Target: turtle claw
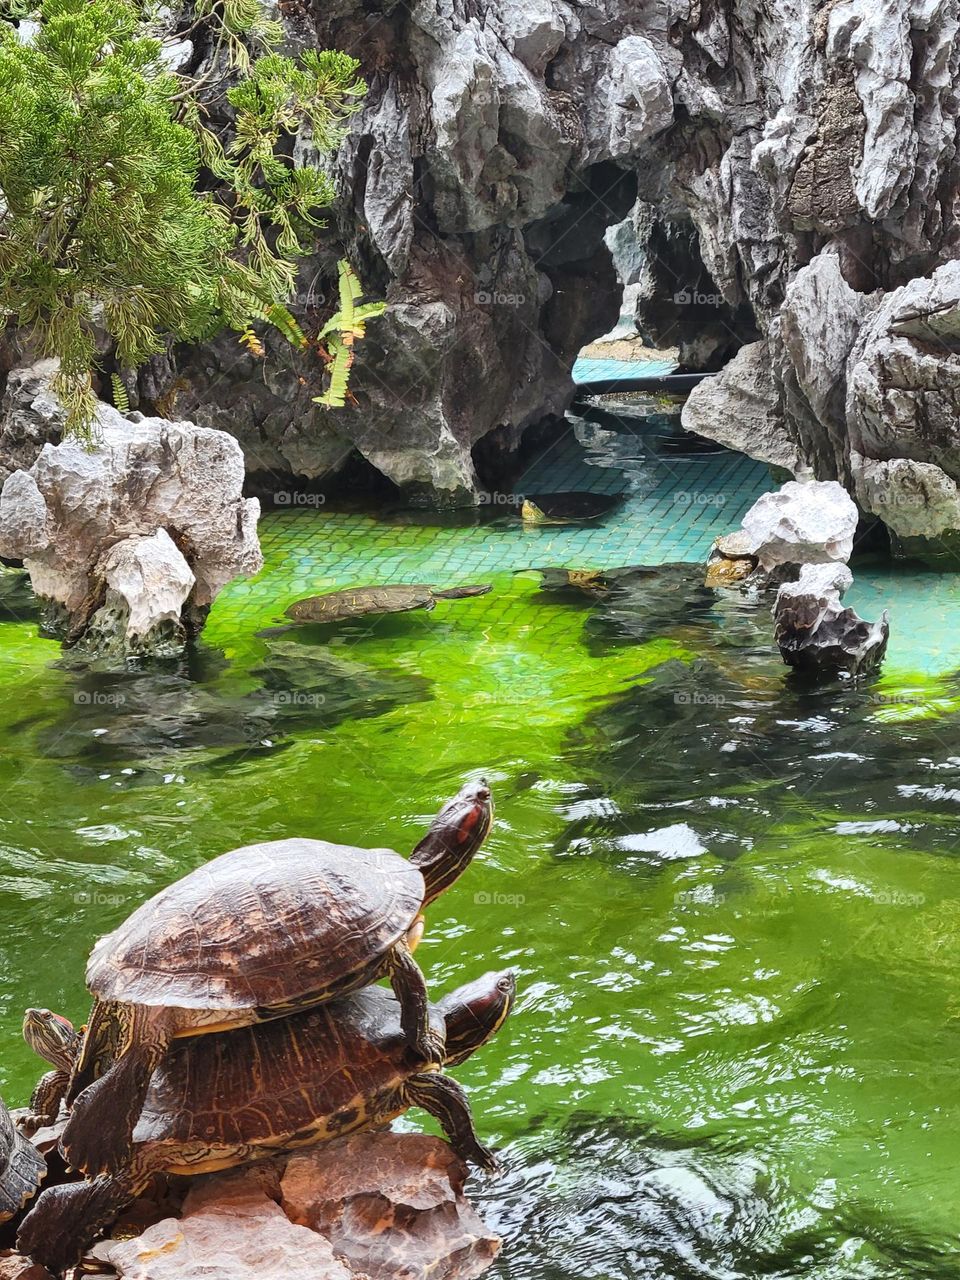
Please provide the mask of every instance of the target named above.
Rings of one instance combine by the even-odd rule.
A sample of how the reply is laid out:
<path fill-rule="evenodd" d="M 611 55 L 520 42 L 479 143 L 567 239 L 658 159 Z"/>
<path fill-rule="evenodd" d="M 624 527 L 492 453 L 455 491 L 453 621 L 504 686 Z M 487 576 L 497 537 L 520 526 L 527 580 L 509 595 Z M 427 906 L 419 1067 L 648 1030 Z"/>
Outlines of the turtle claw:
<path fill-rule="evenodd" d="M 446 1043 L 445 1036 L 431 1028 L 416 1041 L 415 1050 L 417 1057 L 426 1062 L 444 1064 L 446 1057 Z"/>

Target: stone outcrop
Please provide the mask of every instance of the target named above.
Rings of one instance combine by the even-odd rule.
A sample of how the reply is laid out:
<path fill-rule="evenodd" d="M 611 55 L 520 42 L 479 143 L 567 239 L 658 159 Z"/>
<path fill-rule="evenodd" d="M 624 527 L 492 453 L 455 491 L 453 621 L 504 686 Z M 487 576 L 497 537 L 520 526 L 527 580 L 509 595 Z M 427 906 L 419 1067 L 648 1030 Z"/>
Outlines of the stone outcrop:
<path fill-rule="evenodd" d="M 820 563 L 803 566 L 796 581 L 783 584 L 779 589 L 773 611 L 776 643 L 786 664 L 809 675 L 833 677 L 862 675 L 876 668 L 885 654 L 889 636 L 888 614 L 885 610 L 878 623 L 868 623 L 851 608 L 842 606 L 841 597 L 854 581 L 849 568 L 843 564 Z"/>
<path fill-rule="evenodd" d="M 52 381 L 58 369 L 58 361 L 44 360 L 30 364 L 15 365 L 7 374 L 5 387 L 0 402 L 0 487 L 12 472 L 32 466 L 45 443 L 59 443 L 65 413 L 52 390 Z"/>
<path fill-rule="evenodd" d="M 957 270 L 955 214 L 958 44 L 956 4 L 906 0 L 895 7 L 849 0 L 818 8 L 786 0 L 691 6 L 670 0 L 644 6 L 608 0 L 586 10 L 562 0 L 494 0 L 479 10 L 425 0 L 368 11 L 355 0 L 281 6 L 291 49 L 329 45 L 357 52 L 371 90 L 330 170 L 340 194 L 329 241 L 304 268 L 299 306 L 304 318 L 325 313 L 338 242 L 345 245 L 368 290 L 391 304 L 361 347 L 354 384 L 360 407 L 325 413 L 311 404 L 313 372 L 272 342 L 265 365 L 239 354 L 233 337 L 155 362 L 139 381 L 141 403 L 237 432 L 254 471 L 329 476 L 358 452 L 415 499 L 468 502 L 478 494 L 477 458 L 508 458 L 525 427 L 562 411 L 572 393 L 568 369 L 579 347 L 612 327 L 621 292 L 603 236 L 616 225 L 619 260 L 625 260 L 624 226 L 634 229 L 639 328 L 693 367 L 719 368 L 742 346 L 746 352 L 728 374 L 697 389 L 685 410 L 688 425 L 803 476 L 837 480 L 867 503 L 862 463 L 903 457 L 933 465 L 960 481 L 953 460 L 914 447 L 931 420 L 947 422 L 954 378 L 948 279 Z"/>
<path fill-rule="evenodd" d="M 761 495 L 743 518 L 741 525 L 749 551 L 758 559 L 760 569 L 766 574 L 795 577 L 801 565 L 846 564 L 851 555 L 858 522 L 857 506 L 837 481 L 801 483 L 791 480 L 775 491 Z"/>
<path fill-rule="evenodd" d="M 390 1280 L 469 1280 L 484 1273 L 498 1253 L 501 1241 L 486 1228 L 463 1194 L 466 1168 L 446 1143 L 435 1138 L 413 1134 L 361 1133 L 333 1147 L 320 1147 L 291 1157 L 281 1181 L 282 1204 L 289 1218 L 321 1232 L 329 1240 L 337 1257 L 347 1262 L 355 1272 Z"/>
<path fill-rule="evenodd" d="M 89 1256 L 114 1270 L 122 1280 L 190 1280 L 202 1276 L 217 1280 L 388 1280 L 473 1280 L 487 1270 L 499 1251 L 500 1239 L 486 1228 L 462 1193 L 468 1170 L 444 1141 L 421 1134 L 361 1133 L 332 1144 L 245 1168 L 199 1179 L 191 1185 L 178 1214 L 150 1220 L 150 1203 L 140 1201 L 137 1214 L 126 1213 L 119 1235 L 93 1245 Z M 130 1233 L 135 1217 L 148 1218 L 146 1228 Z"/>
<path fill-rule="evenodd" d="M 104 405 L 93 448 L 71 439 L 58 445 L 45 444 L 30 469 L 9 473 L 0 493 L 0 555 L 23 560 L 50 632 L 95 653 L 126 654 L 176 651 L 199 630 L 217 593 L 234 576 L 255 574 L 263 564 L 256 532 L 259 503 L 243 497 L 244 465 L 240 448 L 231 436 L 187 423 L 153 418 L 131 421 Z"/>
<path fill-rule="evenodd" d="M 579 348 L 614 324 L 622 291 L 604 236 L 616 225 L 618 256 L 637 283 L 637 321 L 645 337 L 678 348 L 686 366 L 718 369 L 742 348 L 736 363 L 692 393 L 683 417 L 690 427 L 788 469 L 796 478 L 836 479 L 905 540 L 915 537 L 900 483 L 933 495 L 943 529 L 957 528 L 947 486 L 928 471 L 875 471 L 901 458 L 960 482 L 950 427 L 957 409 L 960 270 L 957 215 L 960 45 L 956 0 L 839 0 L 820 7 L 784 0 L 631 3 L 607 0 L 583 8 L 563 0 L 491 0 L 479 8 L 431 0 L 364 6 L 356 0 L 276 5 L 292 50 L 328 45 L 357 53 L 370 90 L 347 138 L 328 166 L 339 197 L 315 256 L 304 264 L 296 310 L 309 326 L 333 306 L 334 261 L 345 249 L 370 293 L 391 304 L 360 345 L 353 384 L 360 405 L 328 412 L 316 407 L 317 362 L 269 339 L 267 360 L 255 361 L 228 334 L 198 351 L 173 350 L 144 369 L 131 391 L 136 407 L 234 432 L 267 487 L 284 476 L 330 477 L 359 454 L 416 500 L 470 503 L 494 479 L 476 469 L 506 466 L 525 428 L 562 412 L 573 392 L 568 370 Z M 623 243 L 625 226 L 637 242 L 632 254 Z"/>

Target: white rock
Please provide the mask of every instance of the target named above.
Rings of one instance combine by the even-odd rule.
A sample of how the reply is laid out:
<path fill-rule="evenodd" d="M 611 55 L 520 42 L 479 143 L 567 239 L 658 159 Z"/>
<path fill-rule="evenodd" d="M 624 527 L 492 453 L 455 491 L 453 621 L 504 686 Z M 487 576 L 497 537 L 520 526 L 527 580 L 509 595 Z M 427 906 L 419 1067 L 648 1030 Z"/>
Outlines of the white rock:
<path fill-rule="evenodd" d="M 782 584 L 778 590 L 777 599 L 778 604 L 784 599 L 791 596 L 814 595 L 828 597 L 837 603 L 853 583 L 853 576 L 849 566 L 841 562 L 806 564 L 802 566 L 797 580 Z"/>
<path fill-rule="evenodd" d="M 762 495 L 742 519 L 742 527 L 750 539 L 751 549 L 759 559 L 761 568 L 768 572 L 783 565 L 801 565 L 809 563 L 846 562 L 850 557 L 858 521 L 858 508 L 841 485 L 835 481 L 800 483 L 791 480 L 776 491 Z"/>
<path fill-rule="evenodd" d="M 150 537 L 131 537 L 113 546 L 105 555 L 99 568 L 108 590 L 106 605 L 120 604 L 127 616 L 125 639 L 132 644 L 142 641 L 165 623 L 179 624 L 182 610 L 196 582 L 189 565 L 167 532 L 162 528 Z"/>
<path fill-rule="evenodd" d="M 852 457 L 858 497 L 865 509 L 876 515 L 901 538 L 937 539 L 947 532 L 960 530 L 960 487 L 935 463 L 918 462 L 904 457 L 879 462 L 853 453 Z"/>
<path fill-rule="evenodd" d="M 621 160 L 636 156 L 645 141 L 672 125 L 674 112 L 671 87 L 664 66 L 651 42 L 642 36 L 628 36 L 618 42 L 611 54 L 608 77 L 599 90 L 607 96 L 609 119 L 608 150 L 612 157 Z"/>
<path fill-rule="evenodd" d="M 843 278 L 837 253 L 824 251 L 801 269 L 788 287 L 781 315 L 781 335 L 786 353 L 792 364 L 800 387 L 817 419 L 826 429 L 838 429 L 843 422 L 845 406 L 845 370 L 847 359 L 864 318 L 876 301 L 851 289 Z"/>
<path fill-rule="evenodd" d="M 227 433 L 152 417 L 133 422 L 103 405 L 95 448 L 73 440 L 45 445 L 31 469 L 10 474 L 0 494 L 0 554 L 23 558 L 36 594 L 56 609 L 57 618 L 74 640 L 81 637 L 105 594 L 112 593 L 132 607 L 128 634 L 141 634 L 140 625 L 168 613 L 177 599 L 188 603 L 195 626 L 225 583 L 238 576 L 255 574 L 263 565 L 256 531 L 260 503 L 243 499 L 244 463 L 239 444 Z M 125 609 L 121 610 L 124 630 L 129 627 Z M 127 549 L 109 555 L 121 542 Z"/>
<path fill-rule="evenodd" d="M 50 535 L 50 518 L 46 503 L 32 475 L 28 472 L 18 471 L 11 474 L 0 493 L 0 552 L 11 559 L 41 554 L 48 544 Z"/>

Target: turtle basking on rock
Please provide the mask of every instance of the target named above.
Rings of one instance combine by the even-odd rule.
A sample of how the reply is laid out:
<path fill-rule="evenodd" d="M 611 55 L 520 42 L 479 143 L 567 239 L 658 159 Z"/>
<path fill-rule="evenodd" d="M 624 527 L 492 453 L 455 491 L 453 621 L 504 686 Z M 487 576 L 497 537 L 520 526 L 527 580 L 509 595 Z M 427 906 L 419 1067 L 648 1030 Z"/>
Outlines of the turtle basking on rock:
<path fill-rule="evenodd" d="M 490 1172 L 496 1168 L 495 1156 L 479 1142 L 465 1093 L 442 1069 L 462 1062 L 495 1034 L 510 1012 L 516 989 L 512 973 L 490 974 L 458 989 L 430 1009 L 431 1024 L 446 1047 L 442 1065 L 411 1051 L 403 1031 L 401 1006 L 386 990 L 374 987 L 298 1015 L 226 1033 L 185 1040 L 173 1045 L 152 1078 L 129 1157 L 114 1175 L 51 1187 L 45 1190 L 19 1229 L 18 1248 L 56 1273 L 74 1264 L 103 1227 L 159 1173 L 193 1175 L 220 1170 L 333 1139 L 365 1127 L 385 1124 L 414 1105 L 436 1117 L 457 1155 Z M 41 1053 L 59 1038 L 67 1046 L 62 1025 L 51 1025 L 48 1011 L 36 1011 L 36 1046 Z"/>
<path fill-rule="evenodd" d="M 298 601 L 285 609 L 285 615 L 297 622 L 324 623 L 343 621 L 370 614 L 400 613 L 420 609 L 433 609 L 437 600 L 474 597 L 487 594 L 491 589 L 490 584 L 470 585 L 443 589 L 421 584 L 407 585 L 366 586 L 336 591 Z"/>
<path fill-rule="evenodd" d="M 4 1102 L 0 1098 L 0 1223 L 8 1221 L 34 1196 L 46 1172 L 46 1163 L 42 1155 L 18 1129 Z"/>
<path fill-rule="evenodd" d="M 484 780 L 467 784 L 445 805 L 408 860 L 389 849 L 363 849 L 298 838 L 246 846 L 221 855 L 155 895 L 92 949 L 86 982 L 96 999 L 66 1099 L 74 1107 L 62 1140 L 70 1165 L 87 1174 L 116 1171 L 125 1161 L 151 1076 L 172 1040 L 234 1028 L 284 1016 L 348 994 L 387 977 L 400 1003 L 401 1021 L 411 1048 L 421 1060 L 442 1061 L 444 1049 L 429 1021 L 426 982 L 411 953 L 423 934 L 423 909 L 463 872 L 489 833 L 494 803 Z"/>

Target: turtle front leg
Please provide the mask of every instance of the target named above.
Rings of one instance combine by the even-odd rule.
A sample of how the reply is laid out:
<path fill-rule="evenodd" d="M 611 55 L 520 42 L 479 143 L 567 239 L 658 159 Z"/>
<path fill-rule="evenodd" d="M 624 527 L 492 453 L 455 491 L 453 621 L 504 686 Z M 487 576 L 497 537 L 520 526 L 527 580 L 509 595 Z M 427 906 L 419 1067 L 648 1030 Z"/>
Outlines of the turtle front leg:
<path fill-rule="evenodd" d="M 53 1124 L 59 1115 L 61 1104 L 66 1094 L 70 1078 L 68 1072 L 55 1070 L 46 1073 L 37 1083 L 30 1100 L 30 1114 L 23 1117 L 18 1127 L 28 1136 L 32 1136 L 39 1128 Z"/>
<path fill-rule="evenodd" d="M 68 1183 L 46 1188 L 21 1224 L 17 1238 L 17 1248 L 56 1275 L 79 1263 L 84 1252 L 104 1228 L 111 1223 L 123 1207 L 138 1195 L 147 1184 L 153 1171 L 148 1161 L 135 1157 L 127 1169 L 116 1177 L 99 1177 L 92 1181 Z"/>
<path fill-rule="evenodd" d="M 410 1105 L 419 1106 L 437 1119 L 456 1154 L 465 1161 L 476 1165 L 489 1173 L 496 1173 L 500 1168 L 494 1152 L 482 1145 L 476 1132 L 467 1096 L 459 1084 L 450 1077 L 436 1072 L 426 1072 L 411 1076 L 403 1088 L 405 1100 Z"/>
<path fill-rule="evenodd" d="M 168 1013 L 162 1009 L 132 1006 L 124 1008 L 125 1025 L 121 1051 L 111 1067 L 78 1094 L 61 1140 L 61 1146 L 69 1165 L 89 1176 L 117 1173 L 125 1167 L 130 1157 L 134 1129 L 141 1113 L 151 1076 L 163 1057 L 172 1036 L 173 1027 Z M 77 1095 L 76 1077 L 71 1085 L 71 1095 Z"/>
<path fill-rule="evenodd" d="M 393 947 L 389 957 L 387 974 L 395 995 L 401 1006 L 401 1024 L 404 1035 L 417 1057 L 426 1062 L 443 1062 L 445 1054 L 445 1038 L 433 1030 L 430 1025 L 428 993 L 424 976 L 416 962 L 406 941 L 402 940 Z"/>

